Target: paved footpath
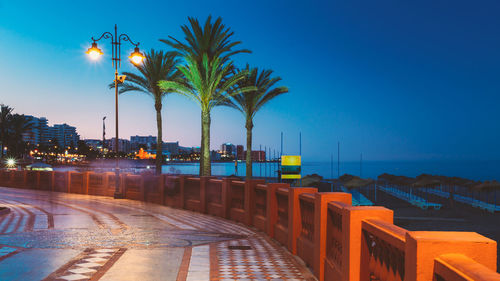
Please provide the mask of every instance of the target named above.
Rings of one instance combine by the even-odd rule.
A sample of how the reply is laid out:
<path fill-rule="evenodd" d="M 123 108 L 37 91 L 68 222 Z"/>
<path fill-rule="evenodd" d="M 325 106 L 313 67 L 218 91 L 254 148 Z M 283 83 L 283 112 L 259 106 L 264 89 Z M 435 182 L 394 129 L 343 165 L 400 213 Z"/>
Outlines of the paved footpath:
<path fill-rule="evenodd" d="M 316 280 L 303 264 L 278 244 L 261 233 L 242 225 L 216 217 L 149 203 L 104 197 L 8 188 L 0 187 L 0 206 L 8 206 L 12 212 L 0 217 L 0 281 L 11 280 L 174 280 Z"/>

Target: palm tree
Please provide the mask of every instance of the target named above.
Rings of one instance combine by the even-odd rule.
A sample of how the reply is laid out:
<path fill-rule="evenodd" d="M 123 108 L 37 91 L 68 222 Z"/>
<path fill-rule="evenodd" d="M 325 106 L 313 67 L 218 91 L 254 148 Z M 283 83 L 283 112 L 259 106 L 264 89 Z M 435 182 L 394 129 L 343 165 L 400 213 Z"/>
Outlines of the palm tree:
<path fill-rule="evenodd" d="M 162 155 L 162 116 L 161 114 L 163 97 L 170 93 L 170 91 L 164 91 L 159 87 L 158 82 L 162 80 L 168 80 L 175 81 L 179 79 L 180 75 L 176 68 L 179 61 L 175 52 L 170 52 L 156 51 L 152 49 L 149 53 L 147 53 L 144 62 L 136 67 L 140 74 L 137 74 L 129 72 L 124 72 L 127 78 L 125 83 L 119 84 L 119 92 L 120 94 L 131 91 L 141 92 L 151 96 L 154 100 L 154 104 L 156 112 L 157 129 L 158 133 L 157 137 L 156 158 L 156 173 L 161 175 Z M 109 86 L 114 88 L 114 83 Z"/>
<path fill-rule="evenodd" d="M 8 150 L 12 153 L 11 155 L 16 157 L 21 155 L 25 153 L 26 144 L 23 140 L 23 134 L 32 128 L 32 123 L 28 121 L 24 115 L 17 114 L 13 114 L 10 119 L 8 129 L 8 143 L 10 148 L 12 148 Z"/>
<path fill-rule="evenodd" d="M 247 131 L 246 169 L 246 178 L 249 179 L 252 177 L 252 159 L 251 155 L 252 147 L 252 130 L 254 126 L 253 119 L 257 112 L 268 102 L 277 96 L 288 92 L 288 88 L 283 86 L 279 87 L 274 87 L 274 85 L 282 79 L 279 77 L 272 77 L 273 70 L 263 70 L 259 72 L 258 68 L 252 68 L 251 70 L 248 64 L 244 70 L 245 75 L 244 79 L 238 81 L 234 90 L 237 94 L 232 96 L 231 99 L 227 99 L 225 105 L 235 108 L 243 114 L 245 118 L 245 127 Z M 254 90 L 241 92 L 237 89 L 247 88 L 254 87 Z"/>
<path fill-rule="evenodd" d="M 0 107 L 0 128 L 1 154 L 0 154 L 3 159 L 4 154 L 4 150 L 5 142 L 6 144 L 8 138 L 7 137 L 9 122 L 12 116 L 12 114 L 13 108 L 3 104 L 1 104 Z"/>
<path fill-rule="evenodd" d="M 231 90 L 238 81 L 244 78 L 245 73 L 234 73 L 234 65 L 230 58 L 234 55 L 240 53 L 249 53 L 249 50 L 232 50 L 236 46 L 242 42 L 237 41 L 231 43 L 232 32 L 223 25 L 220 17 L 212 23 L 210 15 L 202 28 L 197 19 L 189 18 L 191 28 L 186 25 L 181 27 L 184 33 L 187 43 L 183 43 L 172 37 L 168 40 L 162 39 L 161 41 L 176 49 L 179 54 L 183 56 L 186 65 L 179 65 L 178 68 L 184 76 L 182 81 L 176 81 L 166 80 L 159 83 L 160 87 L 165 91 L 174 91 L 195 101 L 201 107 L 201 121 L 202 125 L 201 142 L 200 176 L 211 176 L 210 153 L 210 136 L 211 110 L 215 107 L 223 104 L 227 97 L 232 94 Z"/>

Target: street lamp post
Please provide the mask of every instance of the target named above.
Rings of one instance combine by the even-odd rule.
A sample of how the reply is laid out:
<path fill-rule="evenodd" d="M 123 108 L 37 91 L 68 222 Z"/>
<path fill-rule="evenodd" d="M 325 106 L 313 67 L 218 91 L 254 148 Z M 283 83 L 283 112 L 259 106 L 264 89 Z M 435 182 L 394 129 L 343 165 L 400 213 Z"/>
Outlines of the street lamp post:
<path fill-rule="evenodd" d="M 104 116 L 102 120 L 103 120 L 103 133 L 102 148 L 102 152 L 104 158 L 105 142 L 105 122 L 106 116 Z"/>
<path fill-rule="evenodd" d="M 115 69 L 115 77 L 114 81 L 115 95 L 115 131 L 116 135 L 115 140 L 115 156 L 116 160 L 115 165 L 115 179 L 116 177 L 114 198 L 123 198 L 123 194 L 121 193 L 120 186 L 118 156 L 119 137 L 118 130 L 118 83 L 123 83 L 125 79 L 125 75 L 118 75 L 118 69 L 121 65 L 121 41 L 128 41 L 135 47 L 134 51 L 129 57 L 132 63 L 136 65 L 140 64 L 144 58 L 144 55 L 138 50 L 139 43 L 134 43 L 127 34 L 122 34 L 118 35 L 117 30 L 117 26 L 115 23 L 114 31 L 114 35 L 109 32 L 105 32 L 97 39 L 91 38 L 93 42 L 91 47 L 86 52 L 92 60 L 97 60 L 103 53 L 97 46 L 97 42 L 102 39 L 111 39 L 112 49 L 112 64 Z"/>

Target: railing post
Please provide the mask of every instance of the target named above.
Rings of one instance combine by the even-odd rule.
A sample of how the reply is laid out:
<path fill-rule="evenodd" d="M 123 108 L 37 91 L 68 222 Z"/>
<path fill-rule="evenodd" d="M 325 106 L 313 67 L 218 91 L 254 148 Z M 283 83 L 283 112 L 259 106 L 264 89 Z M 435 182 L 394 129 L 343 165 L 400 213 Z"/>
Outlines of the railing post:
<path fill-rule="evenodd" d="M 109 177 L 107 172 L 104 172 L 104 176 L 102 189 L 103 187 L 104 189 L 104 193 L 106 196 L 110 196 L 108 194 Z"/>
<path fill-rule="evenodd" d="M 303 193 L 316 193 L 318 188 L 306 187 L 289 187 L 288 204 L 288 248 L 291 253 L 295 255 L 297 254 L 297 245 L 296 241 L 300 234 L 302 226 L 301 219 L 299 199 L 299 195 Z"/>
<path fill-rule="evenodd" d="M 27 170 L 23 170 L 22 172 L 23 174 L 23 179 L 22 188 L 28 188 L 27 183 Z"/>
<path fill-rule="evenodd" d="M 290 186 L 288 184 L 278 183 L 269 183 L 267 186 L 267 199 L 266 204 L 267 202 L 266 210 L 267 222 L 267 226 L 266 226 L 269 237 L 274 238 L 275 236 L 275 229 L 274 225 L 277 223 L 278 217 L 278 208 L 277 203 L 276 192 L 277 188 L 281 187 L 286 188 Z"/>
<path fill-rule="evenodd" d="M 314 212 L 314 247 L 313 252 L 314 258 L 313 269 L 315 274 L 320 281 L 324 280 L 324 262 L 326 251 L 326 238 L 327 216 L 327 206 L 328 202 L 333 201 L 340 202 L 349 205 L 352 203 L 352 196 L 350 193 L 334 192 L 321 192 L 319 193 L 315 193 Z"/>
<path fill-rule="evenodd" d="M 120 173 L 119 176 L 119 185 L 121 188 L 121 190 L 119 191 L 126 200 L 126 194 L 127 190 L 126 181 L 127 174 L 125 173 Z"/>
<path fill-rule="evenodd" d="M 229 218 L 230 216 L 229 211 L 230 213 L 230 204 L 229 200 L 230 196 L 229 191 L 230 193 L 230 186 L 232 179 L 230 178 L 223 178 L 222 181 L 221 191 L 222 193 L 221 197 L 221 201 L 223 208 L 223 218 Z"/>
<path fill-rule="evenodd" d="M 160 196 L 160 203 L 161 205 L 165 205 L 165 184 L 164 186 L 165 180 L 165 174 L 160 174 L 158 181 L 158 189 Z"/>
<path fill-rule="evenodd" d="M 65 173 L 66 179 L 67 189 L 67 193 L 70 193 L 71 191 L 71 175 L 73 172 L 71 171 L 69 171 Z"/>
<path fill-rule="evenodd" d="M 140 176 L 139 190 L 140 194 L 140 201 L 146 202 L 146 193 L 144 181 L 145 183 L 145 181 L 143 176 Z M 151 175 L 146 175 L 149 176 Z"/>
<path fill-rule="evenodd" d="M 205 213 L 207 212 L 206 203 L 206 187 L 209 180 L 214 177 L 208 176 L 201 176 L 200 179 L 199 183 L 200 185 L 199 189 L 200 195 L 200 211 L 201 213 Z"/>
<path fill-rule="evenodd" d="M 57 172 L 53 171 L 48 172 L 50 173 L 50 181 L 49 186 L 50 184 L 50 189 L 53 193 L 55 189 L 55 173 Z"/>
<path fill-rule="evenodd" d="M 184 209 L 185 207 L 184 201 L 185 203 L 184 196 L 184 190 L 186 180 L 188 176 L 184 175 L 180 175 L 179 178 L 179 189 L 180 199 L 179 197 L 180 204 L 179 208 Z"/>
<path fill-rule="evenodd" d="M 342 273 L 342 281 L 360 281 L 360 271 L 362 266 L 361 261 L 362 235 L 362 222 L 363 220 L 375 218 L 388 223 L 393 223 L 393 211 L 384 207 L 374 206 L 357 207 L 349 206 L 344 206 L 342 210 Z"/>
<path fill-rule="evenodd" d="M 257 184 L 264 184 L 266 180 L 259 180 L 249 179 L 245 181 L 244 192 L 244 200 L 245 220 L 245 224 L 249 226 L 253 225 L 253 217 L 254 209 L 255 197 L 255 193 L 254 189 Z"/>
<path fill-rule="evenodd" d="M 82 189 L 83 194 L 84 194 L 88 195 L 89 185 L 89 179 L 90 173 L 94 173 L 93 172 L 85 171 L 87 172 L 83 172 L 82 177 Z"/>
<path fill-rule="evenodd" d="M 38 191 L 39 190 L 41 189 L 40 182 L 40 173 L 41 173 L 40 171 L 36 171 L 35 187 Z"/>
<path fill-rule="evenodd" d="M 495 241 L 474 232 L 453 232 L 431 231 L 411 231 L 406 234 L 405 259 L 405 281 L 424 281 L 433 280 L 434 260 L 441 255 L 451 253 L 458 254 L 462 254 L 491 269 L 496 272 L 497 252 L 497 246 Z"/>

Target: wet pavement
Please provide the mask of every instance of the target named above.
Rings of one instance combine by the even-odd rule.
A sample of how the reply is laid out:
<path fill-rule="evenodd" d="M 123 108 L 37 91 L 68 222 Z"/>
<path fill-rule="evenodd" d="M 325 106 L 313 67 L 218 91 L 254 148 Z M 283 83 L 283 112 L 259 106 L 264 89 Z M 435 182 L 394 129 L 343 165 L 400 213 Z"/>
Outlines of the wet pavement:
<path fill-rule="evenodd" d="M 216 217 L 144 202 L 103 197 L 0 187 L 0 206 L 8 206 L 12 212 L 0 217 L 0 280 L 227 280 L 310 280 L 312 276 L 302 263 L 277 244 L 261 233 L 242 225 Z M 229 249 L 234 246 L 251 246 L 246 250 Z"/>

